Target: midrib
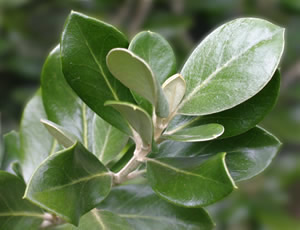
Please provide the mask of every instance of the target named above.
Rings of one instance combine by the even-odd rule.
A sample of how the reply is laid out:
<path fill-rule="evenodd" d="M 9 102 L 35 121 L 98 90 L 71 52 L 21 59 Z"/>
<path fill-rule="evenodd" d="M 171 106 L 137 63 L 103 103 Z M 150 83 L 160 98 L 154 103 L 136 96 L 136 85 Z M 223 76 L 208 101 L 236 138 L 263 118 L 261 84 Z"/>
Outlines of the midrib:
<path fill-rule="evenodd" d="M 266 41 L 269 40 L 279 32 L 281 31 L 279 30 L 277 30 L 269 36 L 262 40 L 260 40 L 248 47 L 238 55 L 234 56 L 225 63 L 225 64 L 218 68 L 213 72 L 200 84 L 193 89 L 183 100 L 178 108 L 178 110 L 182 108 L 186 102 L 187 102 L 202 88 L 210 82 L 212 78 L 213 78 L 220 72 L 227 67 L 233 62 L 237 60 L 239 58 L 244 55 L 254 47 L 258 45 L 258 44 Z"/>

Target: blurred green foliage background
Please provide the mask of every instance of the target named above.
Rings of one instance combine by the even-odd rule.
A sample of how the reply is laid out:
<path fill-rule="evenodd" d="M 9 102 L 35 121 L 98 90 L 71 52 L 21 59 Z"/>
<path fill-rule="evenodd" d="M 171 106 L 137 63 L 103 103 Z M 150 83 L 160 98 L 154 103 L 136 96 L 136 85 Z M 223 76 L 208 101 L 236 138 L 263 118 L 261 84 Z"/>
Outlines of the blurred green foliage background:
<path fill-rule="evenodd" d="M 234 18 L 247 16 L 264 18 L 286 28 L 286 44 L 284 57 L 281 66 L 282 80 L 281 93 L 278 104 L 272 113 L 267 117 L 262 125 L 275 134 L 284 144 L 283 149 L 268 169 L 261 175 L 253 179 L 249 182 L 240 184 L 240 189 L 232 194 L 229 198 L 217 205 L 213 205 L 209 210 L 214 216 L 217 223 L 217 229 L 228 230 L 295 230 L 300 229 L 300 101 L 300 0 L 151 0 L 0 0 L 0 106 L 2 125 L 2 133 L 17 128 L 21 115 L 23 106 L 40 84 L 40 74 L 43 63 L 48 53 L 59 41 L 64 22 L 70 10 L 76 10 L 98 18 L 114 25 L 121 29 L 130 38 L 141 30 L 150 30 L 163 34 L 174 48 L 179 66 L 183 64 L 188 55 L 204 36 L 219 25 Z"/>

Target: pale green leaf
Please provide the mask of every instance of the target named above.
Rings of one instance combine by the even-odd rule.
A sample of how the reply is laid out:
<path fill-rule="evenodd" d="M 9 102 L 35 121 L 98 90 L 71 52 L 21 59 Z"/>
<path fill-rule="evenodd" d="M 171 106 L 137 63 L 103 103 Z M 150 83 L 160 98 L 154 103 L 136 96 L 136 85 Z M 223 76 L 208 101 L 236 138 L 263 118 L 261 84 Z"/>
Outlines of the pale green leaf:
<path fill-rule="evenodd" d="M 259 92 L 270 80 L 278 66 L 284 49 L 284 29 L 262 19 L 248 18 L 241 18 L 229 22 L 221 26 L 207 36 L 193 52 L 185 64 L 181 72 L 187 84 L 186 95 L 179 107 L 179 113 L 187 115 L 203 115 L 215 113 L 229 109 L 247 100 Z"/>

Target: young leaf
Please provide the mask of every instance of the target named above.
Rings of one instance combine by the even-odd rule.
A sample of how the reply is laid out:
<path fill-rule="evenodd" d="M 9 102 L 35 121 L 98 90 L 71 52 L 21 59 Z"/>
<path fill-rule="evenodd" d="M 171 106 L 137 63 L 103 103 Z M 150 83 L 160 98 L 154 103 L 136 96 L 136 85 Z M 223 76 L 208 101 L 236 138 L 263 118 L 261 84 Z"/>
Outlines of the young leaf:
<path fill-rule="evenodd" d="M 124 35 L 115 28 L 110 25 L 76 12 L 71 12 L 66 22 L 61 41 L 62 69 L 65 77 L 70 86 L 83 101 L 104 120 L 113 125 L 125 133 L 130 134 L 130 130 L 127 124 L 119 113 L 112 108 L 103 106 L 105 101 L 110 100 L 134 102 L 132 97 L 130 91 L 111 75 L 106 65 L 106 56 L 111 49 L 118 47 L 127 47 L 128 43 Z"/>
<path fill-rule="evenodd" d="M 24 182 L 19 178 L 9 173 L 4 171 L 0 171 L 0 198 L 0 229 L 7 230 L 18 230 L 26 228 L 29 229 L 38 229 L 43 220 L 43 213 L 41 209 L 35 206 L 26 200 L 22 199 L 26 186 Z"/>
<path fill-rule="evenodd" d="M 92 143 L 91 138 L 93 118 L 95 115 L 82 101 L 73 91 L 66 81 L 62 72 L 60 49 L 59 44 L 50 53 L 43 67 L 41 81 L 43 103 L 49 120 L 59 125 L 77 138 L 75 139 L 82 143 L 91 150 Z"/>
<path fill-rule="evenodd" d="M 98 117 L 95 117 L 94 123 L 93 127 L 94 127 L 93 137 L 94 141 L 94 145 L 93 150 L 94 154 L 99 158 L 101 162 L 105 165 L 115 158 L 121 151 L 124 148 L 128 141 L 128 136 L 114 127 L 109 124 L 102 119 Z"/>
<path fill-rule="evenodd" d="M 14 172 L 12 166 L 14 162 L 20 162 L 21 158 L 22 158 L 21 154 L 20 145 L 20 140 L 19 133 L 13 130 L 13 131 L 10 132 L 4 135 L 3 139 L 4 145 L 4 153 L 3 158 L 1 164 L 1 169 L 2 169 L 9 172 Z"/>
<path fill-rule="evenodd" d="M 233 107 L 241 103 L 255 95 L 266 85 L 273 75 L 278 65 L 283 52 L 284 44 L 284 29 L 261 19 L 249 18 L 240 18 L 227 23 L 221 26 L 205 38 L 202 42 L 193 52 L 185 64 L 181 72 L 187 83 L 186 95 L 179 107 L 179 113 L 187 115 L 204 115 L 219 112 Z"/>
<path fill-rule="evenodd" d="M 147 163 L 147 177 L 152 188 L 159 196 L 175 204 L 187 207 L 197 207 L 209 205 L 223 198 L 232 192 L 235 187 L 235 185 L 228 171 L 225 161 L 225 153 L 219 153 L 209 158 L 204 156 L 184 158 L 160 158 L 154 159 L 148 158 Z"/>
<path fill-rule="evenodd" d="M 269 165 L 276 154 L 278 152 L 281 145 L 280 141 L 271 134 L 259 127 L 256 127 L 241 135 L 235 137 L 219 140 L 215 140 L 206 142 L 190 143 L 182 143 L 171 141 L 164 141 L 159 147 L 159 152 L 155 157 L 193 157 L 201 155 L 214 155 L 222 151 L 227 152 L 226 163 L 231 175 L 235 181 L 240 181 L 252 178 L 253 177 L 263 171 Z"/>
<path fill-rule="evenodd" d="M 221 112 L 214 114 L 203 116 L 198 117 L 179 115 L 174 118 L 168 126 L 166 134 L 171 134 L 180 130 L 187 127 L 192 127 L 206 124 L 215 122 L 224 126 L 225 130 L 220 138 L 226 138 L 238 135 L 247 131 L 256 126 L 273 108 L 276 103 L 279 94 L 280 80 L 280 74 L 278 69 L 271 80 L 258 94 L 241 104 L 231 109 Z"/>
<path fill-rule="evenodd" d="M 117 214 L 121 217 L 126 219 L 135 230 L 151 230 L 155 229 L 164 230 L 184 230 L 188 229 L 195 230 L 210 230 L 214 227 L 212 221 L 205 210 L 200 208 L 194 209 L 189 209 L 172 205 L 172 204 L 163 200 L 156 195 L 148 185 L 127 185 L 125 186 L 119 186 L 113 189 L 108 197 L 100 204 L 99 208 L 102 209 L 108 210 Z M 119 205 L 124 203 L 125 201 L 127 205 Z"/>
<path fill-rule="evenodd" d="M 162 86 L 163 91 L 167 99 L 169 107 L 169 110 L 170 114 L 175 111 L 177 107 L 180 103 L 185 94 L 186 86 L 185 80 L 183 78 L 180 74 L 175 74 L 164 82 Z"/>
<path fill-rule="evenodd" d="M 79 225 L 78 227 L 74 227 L 73 225 L 69 224 L 58 225 L 58 226 L 47 228 L 47 230 L 134 230 L 128 223 L 127 221 L 116 214 L 105 210 L 98 210 L 94 209 L 88 213 L 83 216 L 80 220 Z"/>
<path fill-rule="evenodd" d="M 25 108 L 23 114 L 20 127 L 20 142 L 22 159 L 21 160 L 22 169 L 25 182 L 28 182 L 35 169 L 40 165 L 40 163 L 50 155 L 55 152 L 58 147 L 56 141 L 52 137 L 44 126 L 40 122 L 40 118 L 46 118 L 46 114 L 43 107 L 40 89 L 35 95 L 28 103 Z"/>
<path fill-rule="evenodd" d="M 78 225 L 80 217 L 98 205 L 108 194 L 111 188 L 112 180 L 110 173 L 108 171 L 94 155 L 86 150 L 78 141 L 75 145 L 58 153 L 52 155 L 43 162 L 35 172 L 30 181 L 25 192 L 24 197 L 29 200 L 52 213 L 54 213 L 67 221 L 75 225 Z"/>
<path fill-rule="evenodd" d="M 195 142 L 206 141 L 214 139 L 222 135 L 224 131 L 224 127 L 222 125 L 216 124 L 204 124 L 206 125 L 195 126 L 197 127 L 186 128 L 179 131 L 171 135 L 163 135 L 163 138 L 176 141 L 185 142 Z"/>
<path fill-rule="evenodd" d="M 41 123 L 46 127 L 49 132 L 58 142 L 60 144 L 67 148 L 71 147 L 76 142 L 77 138 L 75 137 L 67 131 L 62 127 L 50 121 L 45 119 L 41 119 Z"/>
<path fill-rule="evenodd" d="M 151 118 L 146 111 L 133 104 L 125 103 L 126 102 L 107 101 L 104 105 L 111 106 L 121 113 L 126 119 L 132 127 L 140 136 L 145 144 L 150 146 L 152 142 L 153 131 L 153 127 Z"/>
<path fill-rule="evenodd" d="M 156 33 L 149 31 L 144 31 L 137 34 L 131 41 L 128 49 L 148 63 L 160 85 L 162 85 L 165 80 L 176 72 L 176 58 L 171 46 L 169 44 L 162 36 Z"/>
<path fill-rule="evenodd" d="M 159 84 L 155 78 L 153 73 L 148 64 L 144 60 L 140 58 L 130 51 L 126 49 L 121 48 L 117 48 L 110 51 L 107 56 L 107 65 L 111 73 L 127 87 L 146 99 L 154 106 L 159 117 L 167 117 L 169 113 L 168 106 L 166 99 Z"/>

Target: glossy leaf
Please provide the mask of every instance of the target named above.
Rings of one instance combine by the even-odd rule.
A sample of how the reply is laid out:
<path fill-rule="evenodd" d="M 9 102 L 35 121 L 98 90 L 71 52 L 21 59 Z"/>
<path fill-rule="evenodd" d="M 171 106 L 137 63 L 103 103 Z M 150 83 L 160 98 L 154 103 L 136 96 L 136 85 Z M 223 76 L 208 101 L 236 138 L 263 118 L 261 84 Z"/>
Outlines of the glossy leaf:
<path fill-rule="evenodd" d="M 227 152 L 226 163 L 231 175 L 235 181 L 240 181 L 249 179 L 263 171 L 269 165 L 276 154 L 278 152 L 281 145 L 280 141 L 271 134 L 259 127 L 256 127 L 241 135 L 235 137 L 219 140 L 215 140 L 206 142 L 190 143 L 182 143 L 171 141 L 164 141 L 159 147 L 159 152 L 157 157 L 193 157 L 203 155 L 214 155 L 222 151 Z"/>
<path fill-rule="evenodd" d="M 46 127 L 49 132 L 58 142 L 60 144 L 67 148 L 71 147 L 75 143 L 77 139 L 71 134 L 62 127 L 50 121 L 45 119 L 41 119 L 41 123 Z"/>
<path fill-rule="evenodd" d="M 152 229 L 167 230 L 171 229 L 174 230 L 209 230 L 213 228 L 213 224 L 210 218 L 204 209 L 199 208 L 195 209 L 189 209 L 172 205 L 172 204 L 163 200 L 156 195 L 148 185 L 127 185 L 125 186 L 119 186 L 113 189 L 108 197 L 100 205 L 98 208 L 108 210 L 117 214 L 128 221 L 131 226 L 136 230 L 154 230 Z"/>
<path fill-rule="evenodd" d="M 95 210 L 95 209 L 90 212 L 84 215 L 80 220 L 79 226 L 77 227 L 74 226 L 70 224 L 65 224 L 53 227 L 47 228 L 45 229 L 50 230 L 103 230 L 133 230 L 133 229 L 128 223 L 128 222 L 119 216 L 111 212 L 103 210 Z"/>
<path fill-rule="evenodd" d="M 111 101 L 107 101 L 104 105 L 111 106 L 121 113 L 126 119 L 135 131 L 139 134 L 143 141 L 146 145 L 151 145 L 152 141 L 153 131 L 153 127 L 151 118 L 147 113 L 147 112 L 137 106 L 136 105 L 122 102 Z"/>
<path fill-rule="evenodd" d="M 115 28 L 110 25 L 76 12 L 71 12 L 66 22 L 61 41 L 62 69 L 65 77 L 71 87 L 88 106 L 106 121 L 113 125 L 125 133 L 130 134 L 130 130 L 123 118 L 119 113 L 112 108 L 104 106 L 104 102 L 108 100 L 118 100 L 134 102 L 132 97 L 130 91 L 111 75 L 106 65 L 106 56 L 111 49 L 118 47 L 127 47 L 128 43 L 124 35 Z"/>
<path fill-rule="evenodd" d="M 149 31 L 144 31 L 137 34 L 131 41 L 128 49 L 141 58 L 147 62 L 151 68 L 158 82 L 162 85 L 165 80 L 176 72 L 176 58 L 171 46 L 169 44 L 162 36 L 156 33 Z"/>
<path fill-rule="evenodd" d="M 183 158 L 158 158 L 154 159 L 150 158 L 147 161 L 147 177 L 152 188 L 159 196 L 175 204 L 187 207 L 197 207 L 209 205 L 218 201 L 231 193 L 235 187 L 235 185 L 228 171 L 225 161 L 225 153 L 219 153 L 209 158 L 204 156 Z"/>
<path fill-rule="evenodd" d="M 193 52 L 185 64 L 181 72 L 187 84 L 186 95 L 180 105 L 179 113 L 189 115 L 205 115 L 223 111 L 231 108 L 245 101 L 253 96 L 257 93 L 266 85 L 273 75 L 278 65 L 283 52 L 284 44 L 284 29 L 261 19 L 249 18 L 240 18 L 227 23 L 221 26 L 205 38 L 197 48 Z"/>
<path fill-rule="evenodd" d="M 57 215 L 69 222 L 75 225 L 78 225 L 80 217 L 98 205 L 108 194 L 111 188 L 112 180 L 110 173 L 108 171 L 94 155 L 86 150 L 78 141 L 76 144 L 69 148 L 52 155 L 44 161 L 36 171 L 30 181 L 25 193 L 24 197 L 48 211 Z"/>
<path fill-rule="evenodd" d="M 1 169 L 2 169 L 9 172 L 14 172 L 12 166 L 14 162 L 20 162 L 21 158 L 20 144 L 20 140 L 19 133 L 15 131 L 12 131 L 4 135 L 3 139 L 4 145 L 4 153 L 3 158 L 1 164 Z"/>
<path fill-rule="evenodd" d="M 222 125 L 218 124 L 204 124 L 206 125 L 202 125 L 183 129 L 171 135 L 163 135 L 163 138 L 176 141 L 185 142 L 195 142 L 206 141 L 214 139 L 222 135 L 224 131 L 224 127 Z"/>
<path fill-rule="evenodd" d="M 277 101 L 280 85 L 280 75 L 279 71 L 276 71 L 275 74 L 271 80 L 258 94 L 241 104 L 231 109 L 221 112 L 214 114 L 203 116 L 198 117 L 179 115 L 173 119 L 167 129 L 167 134 L 171 134 L 180 130 L 187 127 L 192 127 L 206 124 L 215 122 L 224 126 L 225 130 L 221 137 L 222 138 L 226 138 L 238 135 L 247 131 L 256 126 L 273 108 Z"/>
<path fill-rule="evenodd" d="M 49 55 L 43 67 L 41 81 L 43 103 L 49 120 L 59 125 L 76 137 L 76 139 L 92 150 L 91 146 L 93 144 L 91 140 L 93 118 L 95 115 L 82 101 L 73 91 L 66 81 L 62 72 L 60 49 L 58 44 Z"/>
<path fill-rule="evenodd" d="M 57 147 L 57 143 L 48 132 L 46 128 L 40 123 L 40 119 L 46 118 L 46 114 L 42 102 L 41 93 L 42 92 L 38 91 L 33 98 L 29 101 L 24 110 L 21 122 L 20 129 L 20 142 L 22 159 L 21 160 L 23 175 L 26 182 L 28 182 L 35 169 L 40 165 L 40 163 L 50 155 L 56 151 Z"/>
<path fill-rule="evenodd" d="M 121 151 L 125 146 L 128 141 L 128 136 L 114 127 L 109 124 L 102 119 L 98 117 L 95 117 L 94 123 L 93 128 L 94 126 L 94 131 L 93 135 L 94 143 L 93 151 L 94 153 L 100 160 L 105 165 L 114 159 Z"/>
<path fill-rule="evenodd" d="M 186 88 L 186 84 L 184 79 L 183 78 L 180 74 L 176 74 L 166 80 L 162 85 L 163 91 L 166 97 L 168 102 L 169 108 L 170 113 L 174 112 L 184 96 Z"/>
<path fill-rule="evenodd" d="M 146 99 L 156 108 L 156 113 L 161 117 L 167 117 L 169 113 L 167 101 L 161 88 L 148 64 L 142 59 L 130 51 L 126 49 L 122 48 L 117 48 L 110 51 L 107 56 L 107 65 L 111 73 L 127 87 Z"/>
<path fill-rule="evenodd" d="M 26 186 L 24 182 L 19 178 L 9 173 L 4 171 L 0 171 L 0 208 L 0 229 L 7 230 L 19 230 L 25 228 L 29 230 L 34 230 L 38 229 L 43 220 L 43 213 L 41 209 L 35 206 L 26 200 L 22 199 Z"/>

